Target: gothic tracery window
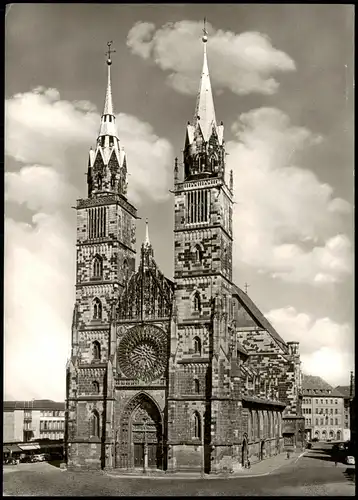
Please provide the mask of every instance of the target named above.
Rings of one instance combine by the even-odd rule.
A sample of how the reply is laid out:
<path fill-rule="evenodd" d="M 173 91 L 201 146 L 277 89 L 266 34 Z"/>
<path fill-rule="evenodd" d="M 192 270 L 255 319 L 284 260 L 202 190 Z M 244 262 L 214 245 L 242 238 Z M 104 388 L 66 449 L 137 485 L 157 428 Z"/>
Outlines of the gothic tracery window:
<path fill-rule="evenodd" d="M 95 298 L 93 304 L 93 319 L 102 319 L 102 305 L 101 301 L 97 298 Z"/>
<path fill-rule="evenodd" d="M 98 279 L 101 278 L 102 278 L 103 270 L 103 262 L 101 257 L 100 256 L 96 256 L 93 261 L 93 277 Z"/>
<path fill-rule="evenodd" d="M 98 394 L 99 392 L 99 383 L 97 381 L 93 381 L 92 384 L 92 391 L 94 394 Z"/>
<path fill-rule="evenodd" d="M 101 350 L 100 343 L 98 341 L 94 341 L 92 345 L 93 345 L 93 359 L 98 360 L 102 359 L 101 358 Z"/>
<path fill-rule="evenodd" d="M 201 356 L 201 341 L 199 337 L 195 337 L 194 340 L 194 353 L 196 354 L 200 354 Z"/>

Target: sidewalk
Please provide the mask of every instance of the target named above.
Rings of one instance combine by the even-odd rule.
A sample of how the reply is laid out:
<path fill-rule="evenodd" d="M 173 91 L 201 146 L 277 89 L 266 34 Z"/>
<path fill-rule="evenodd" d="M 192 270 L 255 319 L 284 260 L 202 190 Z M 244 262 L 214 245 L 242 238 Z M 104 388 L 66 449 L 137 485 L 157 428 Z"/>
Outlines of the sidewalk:
<path fill-rule="evenodd" d="M 179 472 L 175 473 L 172 473 L 164 471 L 150 471 L 145 474 L 138 471 L 130 471 L 126 472 L 118 470 L 104 471 L 105 474 L 110 477 L 144 479 L 207 479 L 209 480 L 214 479 L 246 477 L 251 477 L 268 475 L 279 468 L 296 462 L 304 453 L 304 451 L 300 451 L 298 452 L 291 452 L 289 460 L 287 457 L 287 453 L 285 452 L 256 463 L 251 465 L 251 469 L 242 469 L 233 473 L 206 474 L 202 475 L 200 472 L 186 473 Z"/>
<path fill-rule="evenodd" d="M 305 452 L 300 450 L 295 452 L 290 452 L 290 457 L 288 460 L 286 451 L 280 454 L 252 464 L 250 469 L 242 469 L 230 475 L 236 477 L 247 476 L 251 477 L 254 476 L 258 476 L 267 475 L 278 469 L 282 467 L 296 462 Z"/>

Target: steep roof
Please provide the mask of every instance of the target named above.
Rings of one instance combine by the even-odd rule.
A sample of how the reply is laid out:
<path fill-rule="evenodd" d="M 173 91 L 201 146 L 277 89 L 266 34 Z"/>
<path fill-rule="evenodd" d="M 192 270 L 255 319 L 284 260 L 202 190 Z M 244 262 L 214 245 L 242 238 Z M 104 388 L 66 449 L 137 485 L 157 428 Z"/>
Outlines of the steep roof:
<path fill-rule="evenodd" d="M 263 314 L 254 303 L 246 293 L 237 286 L 233 284 L 233 293 L 238 295 L 240 301 L 249 314 L 253 316 L 257 322 L 263 329 L 267 330 L 276 341 L 287 351 L 287 345 L 286 343 Z"/>
<path fill-rule="evenodd" d="M 350 386 L 338 386 L 334 389 L 337 391 L 342 394 L 345 398 L 350 398 L 351 396 L 351 390 Z M 354 390 L 353 393 L 352 398 L 354 395 Z"/>
<path fill-rule="evenodd" d="M 330 385 L 320 377 L 319 376 L 315 376 L 304 374 L 302 376 L 302 386 L 303 390 L 308 389 L 328 389 L 332 390 L 333 389 L 331 385 Z"/>
<path fill-rule="evenodd" d="M 50 400 L 44 400 L 19 401 L 4 401 L 3 406 L 4 411 L 25 410 L 65 410 L 65 402 L 57 402 Z"/>

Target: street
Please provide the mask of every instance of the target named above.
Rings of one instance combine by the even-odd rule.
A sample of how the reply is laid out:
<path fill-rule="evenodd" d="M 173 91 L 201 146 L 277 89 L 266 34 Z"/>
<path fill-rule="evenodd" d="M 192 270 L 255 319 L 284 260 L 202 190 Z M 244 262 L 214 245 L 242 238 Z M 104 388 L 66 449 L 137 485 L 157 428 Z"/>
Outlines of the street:
<path fill-rule="evenodd" d="M 44 496 L 118 496 L 122 495 L 141 496 L 163 496 L 172 495 L 195 496 L 206 495 L 215 496 L 219 495 L 242 496 L 273 496 L 277 495 L 298 496 L 355 496 L 355 467 L 342 464 L 336 466 L 329 453 L 330 445 L 316 444 L 313 449 L 308 451 L 294 463 L 284 465 L 270 474 L 253 477 L 236 477 L 213 479 L 191 478 L 176 478 L 110 477 L 101 472 L 85 472 L 75 473 L 60 469 L 47 463 L 24 464 L 4 467 L 3 491 L 5 496 L 17 495 Z M 251 473 L 255 474 L 253 466 Z"/>

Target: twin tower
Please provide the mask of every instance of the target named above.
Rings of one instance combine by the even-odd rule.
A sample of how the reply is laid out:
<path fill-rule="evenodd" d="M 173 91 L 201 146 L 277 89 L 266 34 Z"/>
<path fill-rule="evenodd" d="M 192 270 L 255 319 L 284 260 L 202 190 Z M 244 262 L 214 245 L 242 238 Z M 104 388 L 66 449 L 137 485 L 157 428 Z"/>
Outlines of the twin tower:
<path fill-rule="evenodd" d="M 87 177 L 88 197 L 77 201 L 76 282 L 76 299 L 73 316 L 71 357 L 66 366 L 67 415 L 65 441 L 68 468 L 196 470 L 211 472 L 222 469 L 227 460 L 233 460 L 233 447 L 243 442 L 240 392 L 232 381 L 236 340 L 232 275 L 232 220 L 233 186 L 232 174 L 225 170 L 225 148 L 222 123 L 217 125 L 206 55 L 207 36 L 203 36 L 204 61 L 193 121 L 187 123 L 183 163 L 174 165 L 174 280 L 166 278 L 156 264 L 148 230 L 136 268 L 136 230 L 137 210 L 127 197 L 127 159 L 117 131 L 112 98 L 110 49 L 107 61 L 108 80 L 104 107 L 96 146 L 89 154 Z"/>

